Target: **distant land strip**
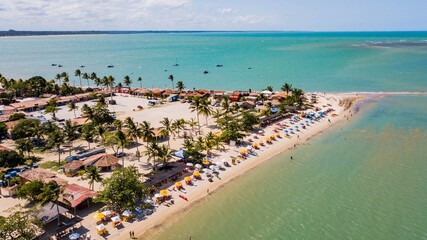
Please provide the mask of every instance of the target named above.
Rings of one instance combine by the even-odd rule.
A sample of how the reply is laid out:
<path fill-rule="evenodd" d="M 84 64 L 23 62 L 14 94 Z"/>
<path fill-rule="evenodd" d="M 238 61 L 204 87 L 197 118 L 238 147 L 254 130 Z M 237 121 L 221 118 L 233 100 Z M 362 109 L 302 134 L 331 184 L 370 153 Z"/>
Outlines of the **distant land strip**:
<path fill-rule="evenodd" d="M 9 30 L 7 31 L 0 31 L 0 37 L 23 36 L 36 36 L 59 35 L 85 35 L 108 34 L 130 34 L 153 33 L 202 33 L 213 32 L 211 33 L 220 32 L 240 32 L 238 31 L 195 31 L 197 30 L 191 31 L 162 31 L 158 30 L 158 31 L 154 30 L 144 31 L 21 31 Z"/>

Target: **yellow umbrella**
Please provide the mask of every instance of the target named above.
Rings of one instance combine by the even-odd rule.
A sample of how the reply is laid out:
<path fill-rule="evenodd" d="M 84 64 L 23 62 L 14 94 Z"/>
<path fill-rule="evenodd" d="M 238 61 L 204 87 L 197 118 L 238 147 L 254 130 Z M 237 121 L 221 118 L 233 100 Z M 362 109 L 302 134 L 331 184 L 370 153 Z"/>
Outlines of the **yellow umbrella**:
<path fill-rule="evenodd" d="M 278 133 L 277 132 L 276 137 L 280 137 L 282 136 Z"/>
<path fill-rule="evenodd" d="M 256 147 L 258 147 L 258 145 L 259 144 L 255 143 L 251 146 Z"/>
<path fill-rule="evenodd" d="M 168 195 L 168 191 L 164 189 L 165 190 L 161 190 L 160 193 L 162 196 L 167 196 Z"/>
<path fill-rule="evenodd" d="M 193 179 L 189 176 L 188 176 L 183 179 L 187 182 L 188 182 L 192 180 Z"/>
<path fill-rule="evenodd" d="M 272 140 L 268 137 L 264 140 L 268 141 Z"/>
<path fill-rule="evenodd" d="M 245 149 L 243 149 L 239 152 L 242 154 L 246 154 L 247 152 L 247 150 Z"/>
<path fill-rule="evenodd" d="M 202 163 L 205 165 L 209 165 L 210 164 L 209 160 L 205 159 L 204 159 Z"/>
<path fill-rule="evenodd" d="M 273 140 L 276 138 L 274 137 L 276 136 L 272 135 L 269 137 Z"/>
<path fill-rule="evenodd" d="M 200 176 L 200 172 L 198 171 L 194 171 L 193 176 L 198 177 Z"/>
<path fill-rule="evenodd" d="M 100 220 L 104 218 L 105 217 L 103 213 L 98 211 L 98 212 L 95 213 L 94 216 L 95 219 Z"/>
<path fill-rule="evenodd" d="M 180 187 L 182 187 L 182 183 L 181 182 L 177 182 L 176 181 L 175 186 L 179 188 Z"/>
<path fill-rule="evenodd" d="M 259 144 L 263 144 L 263 143 L 262 139 L 260 142 L 259 140 Z"/>

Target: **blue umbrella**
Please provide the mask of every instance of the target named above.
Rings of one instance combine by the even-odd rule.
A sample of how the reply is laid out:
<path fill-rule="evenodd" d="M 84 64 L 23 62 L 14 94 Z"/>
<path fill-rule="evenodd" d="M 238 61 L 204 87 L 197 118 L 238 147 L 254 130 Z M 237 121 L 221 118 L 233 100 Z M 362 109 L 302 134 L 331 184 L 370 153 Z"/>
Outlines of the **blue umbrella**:
<path fill-rule="evenodd" d="M 308 123 L 310 121 L 306 120 L 305 122 Z"/>
<path fill-rule="evenodd" d="M 289 131 L 287 130 L 283 131 L 287 133 Z"/>
<path fill-rule="evenodd" d="M 291 132 L 293 129 L 294 128 L 290 128 Z"/>
<path fill-rule="evenodd" d="M 297 129 L 300 127 L 296 126 L 294 127 Z"/>
<path fill-rule="evenodd" d="M 305 123 L 300 123 L 301 126 L 305 125 L 303 124 Z"/>

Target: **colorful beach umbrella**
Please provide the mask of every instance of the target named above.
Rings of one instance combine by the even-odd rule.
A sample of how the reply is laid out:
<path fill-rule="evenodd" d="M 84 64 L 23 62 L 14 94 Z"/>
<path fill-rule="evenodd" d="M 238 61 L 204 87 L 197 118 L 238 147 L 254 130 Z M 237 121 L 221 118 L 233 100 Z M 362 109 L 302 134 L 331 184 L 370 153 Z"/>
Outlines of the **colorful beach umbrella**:
<path fill-rule="evenodd" d="M 188 176 L 183 179 L 187 182 L 189 182 L 193 179 L 189 176 Z"/>
<path fill-rule="evenodd" d="M 205 165 L 209 165 L 210 164 L 209 160 L 205 159 L 204 159 L 202 163 Z"/>
<path fill-rule="evenodd" d="M 168 195 L 168 191 L 165 189 L 161 190 L 159 193 L 161 194 L 159 195 L 166 196 Z"/>
<path fill-rule="evenodd" d="M 182 187 L 182 183 L 181 182 L 177 182 L 176 181 L 175 186 L 179 188 Z"/>
<path fill-rule="evenodd" d="M 198 171 L 194 171 L 193 174 L 194 177 L 199 177 L 200 176 L 200 172 Z"/>
<path fill-rule="evenodd" d="M 104 218 L 106 216 L 101 212 L 96 212 L 93 217 L 97 220 L 100 220 Z"/>

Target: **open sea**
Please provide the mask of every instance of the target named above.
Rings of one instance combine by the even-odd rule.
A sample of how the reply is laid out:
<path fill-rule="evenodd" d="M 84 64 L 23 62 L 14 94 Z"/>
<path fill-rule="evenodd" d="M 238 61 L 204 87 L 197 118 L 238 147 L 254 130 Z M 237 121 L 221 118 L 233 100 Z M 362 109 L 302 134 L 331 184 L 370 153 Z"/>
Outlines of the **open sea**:
<path fill-rule="evenodd" d="M 160 229 L 157 239 L 188 239 L 191 235 L 193 240 L 282 239 L 427 239 L 427 95 L 397 95 L 371 99 L 362 106 L 360 112 L 348 123 L 333 128 L 315 137 L 307 144 L 281 154 L 231 182 L 181 215 L 175 217 Z M 345 33 L 206 33 L 58 36 L 0 38 L 0 73 L 9 78 L 27 78 L 38 74 L 50 80 L 55 74 L 65 71 L 70 72 L 71 82 L 79 83 L 73 71 L 83 65 L 82 72 L 97 72 L 99 76 L 113 75 L 119 83 L 125 75 L 130 75 L 137 87 L 136 78 L 141 75 L 144 87 L 171 87 L 168 76 L 173 73 L 175 81 L 183 81 L 188 88 L 239 90 L 260 90 L 269 85 L 278 90 L 283 83 L 288 82 L 307 91 L 343 92 L 362 91 L 427 91 L 427 32 Z M 62 64 L 63 68 L 51 67 L 51 63 Z M 203 74 L 206 69 L 210 74 Z"/>
<path fill-rule="evenodd" d="M 427 32 L 309 33 L 296 33 L 240 32 L 238 33 L 167 33 L 112 35 L 46 36 L 0 38 L 0 73 L 9 78 L 27 78 L 38 74 L 50 80 L 58 73 L 65 71 L 70 74 L 71 82 L 79 83 L 73 72 L 83 64 L 82 72 L 97 72 L 98 76 L 111 75 L 116 78 L 116 83 L 121 82 L 126 74 L 133 78 L 134 86 L 138 86 L 137 77 L 143 77 L 143 87 L 172 87 L 168 77 L 171 73 L 176 81 L 183 81 L 188 88 L 220 89 L 235 90 L 262 89 L 269 85 L 278 90 L 283 83 L 288 82 L 307 91 L 427 91 Z M 62 68 L 52 67 L 51 64 L 62 64 Z M 115 68 L 106 68 L 111 64 Z M 210 74 L 203 74 L 206 69 Z M 215 67 L 219 64 L 224 67 Z"/>

